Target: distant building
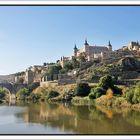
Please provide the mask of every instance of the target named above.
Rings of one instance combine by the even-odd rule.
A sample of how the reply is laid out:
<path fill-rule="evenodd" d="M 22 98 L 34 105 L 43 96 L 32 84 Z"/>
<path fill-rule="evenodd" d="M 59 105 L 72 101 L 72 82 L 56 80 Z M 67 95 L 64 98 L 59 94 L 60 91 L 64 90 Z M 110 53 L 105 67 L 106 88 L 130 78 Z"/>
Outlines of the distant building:
<path fill-rule="evenodd" d="M 14 76 L 14 82 L 17 83 L 24 83 L 25 79 L 25 72 L 18 72 L 20 73 L 16 73 Z"/>
<path fill-rule="evenodd" d="M 132 51 L 136 50 L 139 51 L 140 49 L 140 45 L 138 41 L 136 42 L 130 42 L 128 46 L 128 50 Z"/>
<path fill-rule="evenodd" d="M 96 59 L 107 59 L 109 58 L 112 51 L 112 46 L 109 40 L 109 44 L 106 46 L 95 46 L 97 45 L 92 46 L 88 44 L 87 40 L 85 40 L 84 47 L 83 47 L 80 49 L 77 48 L 75 44 L 74 51 L 74 56 L 77 57 L 82 53 L 85 53 L 87 60 L 90 61 Z"/>
<path fill-rule="evenodd" d="M 123 53 L 123 55 L 127 55 L 140 56 L 140 45 L 138 41 L 136 42 L 132 41 L 127 45 L 129 46 L 124 46 L 122 47 Z"/>
<path fill-rule="evenodd" d="M 60 61 L 59 62 L 59 63 L 63 69 L 65 63 L 71 60 L 73 58 L 69 57 L 63 57 L 65 56 L 61 57 Z"/>
<path fill-rule="evenodd" d="M 25 73 L 25 82 L 28 84 L 32 83 L 34 80 L 34 75 L 33 71 L 32 71 L 29 69 L 27 69 Z"/>
<path fill-rule="evenodd" d="M 44 72 L 44 70 L 45 72 L 48 67 L 46 64 L 46 66 L 42 65 L 35 65 L 28 68 L 30 69 L 30 70 L 37 74 L 40 74 Z"/>
<path fill-rule="evenodd" d="M 20 76 L 15 76 L 14 78 L 14 82 L 17 83 L 22 82 L 21 78 L 22 80 L 23 78 L 23 84 L 25 80 L 23 75 Z"/>

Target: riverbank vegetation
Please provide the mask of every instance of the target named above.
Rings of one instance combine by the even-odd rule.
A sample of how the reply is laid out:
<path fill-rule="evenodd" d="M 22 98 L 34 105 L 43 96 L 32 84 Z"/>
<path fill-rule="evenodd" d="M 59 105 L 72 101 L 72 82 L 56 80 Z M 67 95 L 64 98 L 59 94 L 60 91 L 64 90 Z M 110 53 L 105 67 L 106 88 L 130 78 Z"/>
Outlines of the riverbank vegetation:
<path fill-rule="evenodd" d="M 9 96 L 9 91 L 4 88 L 1 88 L 0 86 L 0 103 L 2 103 L 6 100 L 8 100 Z"/>
<path fill-rule="evenodd" d="M 137 84 L 126 89 L 125 88 L 123 89 L 118 86 L 115 85 L 114 82 L 113 78 L 109 75 L 104 75 L 106 76 L 101 77 L 99 81 L 100 82 L 96 84 L 88 83 L 80 83 L 68 85 L 62 85 L 56 86 L 40 87 L 39 83 L 34 83 L 30 84 L 27 88 L 23 88 L 18 91 L 16 95 L 17 100 L 27 100 L 35 102 L 41 101 L 58 102 L 65 102 L 69 101 L 74 104 L 77 105 L 98 105 L 112 107 L 124 107 L 135 108 L 140 109 L 140 83 L 137 83 Z M 0 100 L 5 100 L 6 95 L 6 91 L 4 89 L 0 89 Z"/>
<path fill-rule="evenodd" d="M 114 84 L 112 77 L 108 75 L 102 77 L 97 85 L 92 88 L 91 88 L 90 92 L 88 96 L 83 98 L 82 97 L 78 98 L 79 97 L 75 97 L 72 99 L 72 103 L 76 104 L 76 105 L 80 104 L 81 105 L 86 105 L 93 104 L 93 101 L 96 106 L 98 106 L 97 105 L 109 107 L 116 108 L 129 108 L 137 110 L 140 110 L 140 83 L 138 83 L 135 85 L 126 89 L 122 89 L 115 85 Z"/>
<path fill-rule="evenodd" d="M 133 103 L 131 104 L 135 104 L 140 103 L 140 82 L 138 82 L 134 87 L 133 85 L 130 89 L 129 87 L 129 90 L 127 90 L 124 96 L 128 102 Z"/>

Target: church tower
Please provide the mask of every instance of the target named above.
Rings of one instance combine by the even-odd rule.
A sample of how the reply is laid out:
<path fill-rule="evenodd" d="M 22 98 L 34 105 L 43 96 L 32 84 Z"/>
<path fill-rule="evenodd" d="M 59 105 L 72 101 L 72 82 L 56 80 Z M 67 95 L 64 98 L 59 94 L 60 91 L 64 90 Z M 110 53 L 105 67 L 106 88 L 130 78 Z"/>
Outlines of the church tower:
<path fill-rule="evenodd" d="M 109 40 L 108 47 L 109 51 L 112 51 L 112 46 Z"/>
<path fill-rule="evenodd" d="M 74 57 L 77 57 L 77 54 L 78 50 L 76 46 L 76 45 L 75 43 L 74 50 Z"/>

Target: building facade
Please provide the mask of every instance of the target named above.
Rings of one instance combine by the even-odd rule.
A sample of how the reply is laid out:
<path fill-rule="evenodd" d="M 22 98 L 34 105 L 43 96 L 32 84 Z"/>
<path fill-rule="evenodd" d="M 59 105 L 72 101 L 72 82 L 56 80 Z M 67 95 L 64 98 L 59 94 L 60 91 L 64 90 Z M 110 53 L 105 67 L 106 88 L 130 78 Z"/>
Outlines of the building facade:
<path fill-rule="evenodd" d="M 34 80 L 34 75 L 33 71 L 32 71 L 29 69 L 27 69 L 25 73 L 25 82 L 28 84 L 32 83 Z"/>
<path fill-rule="evenodd" d="M 61 57 L 60 62 L 59 60 L 59 64 L 61 65 L 62 69 L 67 61 L 68 62 L 73 58 L 69 57 L 63 57 L 65 56 Z"/>
<path fill-rule="evenodd" d="M 75 44 L 74 51 L 74 56 L 77 57 L 82 53 L 85 53 L 87 60 L 90 61 L 96 59 L 109 59 L 111 55 L 112 50 L 112 46 L 109 40 L 109 44 L 106 46 L 95 46 L 97 45 L 92 46 L 88 44 L 87 40 L 85 40 L 84 46 L 80 49 L 77 48 Z"/>

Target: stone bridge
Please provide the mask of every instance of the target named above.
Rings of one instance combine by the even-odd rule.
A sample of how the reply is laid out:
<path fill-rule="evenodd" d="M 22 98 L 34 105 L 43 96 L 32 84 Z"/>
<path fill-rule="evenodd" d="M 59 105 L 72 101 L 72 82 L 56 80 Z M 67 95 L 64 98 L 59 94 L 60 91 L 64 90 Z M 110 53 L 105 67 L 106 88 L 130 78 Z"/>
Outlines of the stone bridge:
<path fill-rule="evenodd" d="M 17 84 L 8 82 L 2 83 L 1 81 L 0 86 L 1 87 L 7 89 L 11 95 L 12 97 L 12 95 L 16 95 L 17 91 L 21 89 L 21 88 L 25 88 L 26 86 L 26 89 L 28 85 L 26 84 Z"/>

